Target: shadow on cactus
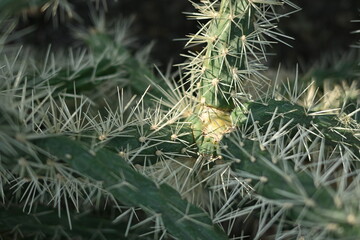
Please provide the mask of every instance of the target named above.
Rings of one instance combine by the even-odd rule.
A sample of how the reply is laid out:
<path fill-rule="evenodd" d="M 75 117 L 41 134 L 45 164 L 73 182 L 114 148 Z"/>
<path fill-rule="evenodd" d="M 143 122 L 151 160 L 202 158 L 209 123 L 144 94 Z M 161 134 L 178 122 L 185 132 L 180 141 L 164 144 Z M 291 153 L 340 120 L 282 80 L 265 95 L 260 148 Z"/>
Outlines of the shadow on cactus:
<path fill-rule="evenodd" d="M 317 90 L 320 70 L 311 72 L 313 77 L 297 77 L 292 81 L 283 81 L 279 70 L 275 80 L 270 81 L 265 63 L 268 57 L 268 46 L 289 38 L 276 28 L 277 21 L 300 9 L 287 0 L 280 1 L 206 0 L 193 5 L 199 11 L 189 16 L 201 22 L 200 31 L 189 36 L 188 45 L 202 45 L 200 52 L 189 52 L 187 61 L 180 65 L 181 81 L 177 83 L 171 76 L 153 72 L 147 61 L 148 50 L 133 53 L 129 48 L 130 40 L 125 36 L 129 24 L 122 22 L 106 27 L 104 17 L 95 18 L 94 27 L 89 31 L 77 30 L 76 38 L 84 44 L 84 50 L 74 49 L 65 54 L 49 49 L 39 62 L 39 54 L 26 48 L 9 47 L 5 33 L 2 37 L 4 45 L 0 66 L 0 196 L 1 200 L 0 236 L 4 239 L 226 239 L 360 239 L 359 196 L 359 165 L 360 151 L 358 108 L 359 100 L 356 73 L 341 76 L 342 70 L 336 71 L 340 86 L 345 78 L 347 84 L 338 87 L 347 98 L 343 102 L 334 91 Z M 38 2 L 39 7 L 52 6 L 50 2 Z M 8 18 L 16 16 L 9 6 Z M 291 12 L 284 13 L 284 6 Z M 353 65 L 355 71 L 359 63 Z"/>

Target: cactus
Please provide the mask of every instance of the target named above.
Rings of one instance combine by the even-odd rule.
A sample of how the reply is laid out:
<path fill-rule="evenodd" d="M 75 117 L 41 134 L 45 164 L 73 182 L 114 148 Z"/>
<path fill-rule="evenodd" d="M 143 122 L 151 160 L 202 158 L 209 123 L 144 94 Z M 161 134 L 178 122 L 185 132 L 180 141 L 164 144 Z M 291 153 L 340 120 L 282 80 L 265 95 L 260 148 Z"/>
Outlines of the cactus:
<path fill-rule="evenodd" d="M 300 9 L 288 0 L 227 0 L 215 1 L 205 0 L 193 6 L 200 11 L 189 16 L 204 21 L 198 33 L 190 35 L 187 45 L 199 44 L 204 47 L 200 52 L 189 52 L 187 62 L 181 64 L 181 80 L 179 85 L 167 76 L 154 73 L 145 60 L 148 51 L 132 53 L 126 40 L 126 24 L 104 26 L 105 18 L 94 19 L 95 25 L 90 31 L 78 30 L 75 37 L 83 43 L 84 50 L 71 50 L 67 56 L 49 48 L 39 62 L 39 53 L 24 49 L 9 48 L 8 30 L 1 37 L 3 57 L 0 61 L 0 176 L 0 236 L 5 239 L 140 239 L 282 239 L 360 239 L 359 195 L 360 125 L 358 117 L 357 63 L 342 61 L 336 71 L 319 75 L 323 69 L 311 72 L 316 83 L 310 84 L 308 75 L 287 83 L 282 82 L 279 71 L 272 87 L 268 82 L 266 63 L 268 46 L 276 42 L 283 42 L 288 37 L 277 30 L 276 21 Z M 319 86 L 323 75 L 347 80 L 351 88 L 341 88 L 348 98 L 327 105 L 330 98 L 324 98 L 325 88 L 317 93 L 313 86 Z M 1 20 L 18 17 L 10 1 L 5 1 L 6 11 Z M 52 1 L 36 1 L 38 5 L 51 6 Z M 279 8 L 293 9 L 286 13 Z M 307 84 L 302 90 L 299 81 Z M 354 73 L 342 70 L 350 68 Z M 326 109 L 332 105 L 337 109 Z"/>

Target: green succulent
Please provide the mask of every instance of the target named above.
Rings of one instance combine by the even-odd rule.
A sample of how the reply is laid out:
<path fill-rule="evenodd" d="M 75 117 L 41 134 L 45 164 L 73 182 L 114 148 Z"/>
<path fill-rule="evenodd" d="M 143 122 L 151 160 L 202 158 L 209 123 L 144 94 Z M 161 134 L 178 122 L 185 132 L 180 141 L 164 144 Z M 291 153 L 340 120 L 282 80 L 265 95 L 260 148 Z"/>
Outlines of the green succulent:
<path fill-rule="evenodd" d="M 75 38 L 82 43 L 82 47 L 69 50 L 67 54 L 50 49 L 43 55 L 26 47 L 18 47 L 9 40 L 15 29 L 6 30 L 7 23 L 19 18 L 19 11 L 34 6 L 57 13 L 59 6 L 67 6 L 68 1 L 37 1 L 33 3 L 4 1 L 0 3 L 1 15 L 1 26 L 0 94 L 0 238 L 5 239 L 266 239 L 360 239 L 359 188 L 360 133 L 357 62 L 344 60 L 334 69 L 318 69 L 288 82 L 282 79 L 279 71 L 275 80 L 271 83 L 266 65 L 269 46 L 289 38 L 277 29 L 277 21 L 300 9 L 288 0 L 204 0 L 193 4 L 198 11 L 189 16 L 200 21 L 200 31 L 189 36 L 187 46 L 200 44 L 203 48 L 196 52 L 189 52 L 187 61 L 180 65 L 181 80 L 177 82 L 170 76 L 155 72 L 148 62 L 148 48 L 135 52 L 130 50 L 127 34 L 129 24 L 123 20 L 116 24 L 105 25 L 105 18 L 94 18 L 94 27 L 89 30 L 76 30 Z M 337 79 L 334 86 L 340 89 L 335 98 L 328 95 L 336 92 L 325 87 L 327 79 Z"/>

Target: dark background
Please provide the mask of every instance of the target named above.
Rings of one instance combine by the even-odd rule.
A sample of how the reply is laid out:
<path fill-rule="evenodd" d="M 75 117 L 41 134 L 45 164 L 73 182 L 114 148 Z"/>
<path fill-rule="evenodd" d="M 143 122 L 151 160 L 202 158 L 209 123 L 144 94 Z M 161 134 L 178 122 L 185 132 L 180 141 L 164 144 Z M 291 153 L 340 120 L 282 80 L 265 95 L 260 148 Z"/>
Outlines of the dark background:
<path fill-rule="evenodd" d="M 295 38 L 295 40 L 287 40 L 294 47 L 292 48 L 279 44 L 275 45 L 271 51 L 278 53 L 269 62 L 269 66 L 276 67 L 280 61 L 283 66 L 293 68 L 296 63 L 300 63 L 300 67 L 307 67 L 324 56 L 348 51 L 350 45 L 360 38 L 360 34 L 356 35 L 349 33 L 360 28 L 360 23 L 350 22 L 360 18 L 360 0 L 293 0 L 302 10 L 282 20 L 279 24 L 280 29 L 286 34 Z M 151 57 L 163 70 L 173 59 L 173 63 L 179 63 L 184 60 L 179 54 L 187 52 L 183 48 L 185 41 L 174 41 L 174 39 L 182 38 L 186 35 L 197 31 L 197 22 L 187 20 L 184 12 L 194 12 L 194 7 L 186 0 L 108 0 L 107 4 L 108 10 L 107 15 L 108 19 L 116 19 L 120 16 L 126 17 L 135 16 L 135 21 L 131 29 L 132 35 L 138 39 L 135 49 L 154 41 L 155 43 Z M 46 46 L 51 43 L 55 49 L 66 46 L 70 46 L 74 44 L 69 26 L 76 26 L 81 24 L 77 21 L 69 19 L 59 23 L 58 27 L 54 28 L 54 23 L 52 18 L 47 17 L 40 13 L 34 13 L 19 24 L 18 30 L 31 25 L 35 26 L 35 33 L 21 39 L 25 43 L 38 47 Z M 84 20 L 82 24 L 89 26 L 91 24 L 88 16 L 89 12 L 87 4 L 82 0 L 72 0 L 75 10 Z"/>

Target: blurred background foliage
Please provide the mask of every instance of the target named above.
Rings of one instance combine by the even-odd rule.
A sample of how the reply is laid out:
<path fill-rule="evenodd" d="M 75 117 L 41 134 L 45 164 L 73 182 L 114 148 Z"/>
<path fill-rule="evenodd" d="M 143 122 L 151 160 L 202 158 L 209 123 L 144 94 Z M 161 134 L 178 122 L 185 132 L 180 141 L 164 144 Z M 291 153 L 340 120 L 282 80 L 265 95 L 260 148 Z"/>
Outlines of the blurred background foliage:
<path fill-rule="evenodd" d="M 293 68 L 298 62 L 301 70 L 307 70 L 312 63 L 316 62 L 325 55 L 338 54 L 348 50 L 350 45 L 354 43 L 354 35 L 349 33 L 358 29 L 358 23 L 351 23 L 351 21 L 359 18 L 360 0 L 316 0 L 294 0 L 293 2 L 302 8 L 301 12 L 296 13 L 279 23 L 279 27 L 286 34 L 295 38 L 295 40 L 286 40 L 294 47 L 290 48 L 281 44 L 274 46 L 273 52 L 278 54 L 270 59 L 269 66 L 276 67 L 280 61 L 283 66 Z M 120 16 L 125 18 L 134 17 L 134 23 L 131 30 L 138 43 L 132 47 L 137 48 L 155 41 L 151 56 L 155 63 L 163 69 L 169 65 L 169 59 L 173 59 L 173 63 L 180 63 L 184 61 L 179 55 L 188 51 L 183 49 L 184 41 L 174 41 L 174 39 L 184 38 L 187 34 L 197 32 L 198 25 L 196 21 L 188 21 L 184 13 L 195 11 L 188 0 L 99 0 L 96 5 L 107 10 L 106 18 L 116 20 Z M 89 1 L 79 0 L 74 0 L 68 5 L 77 15 L 68 14 L 68 8 L 60 10 L 57 18 L 51 18 L 49 13 L 35 7 L 22 9 L 20 3 L 17 9 L 19 17 L 19 23 L 16 28 L 21 31 L 31 26 L 33 33 L 16 40 L 25 44 L 29 44 L 37 48 L 46 48 L 50 43 L 55 50 L 67 46 L 75 46 L 72 29 L 76 26 L 91 26 L 89 6 Z M 60 17 L 64 21 L 59 21 Z"/>

